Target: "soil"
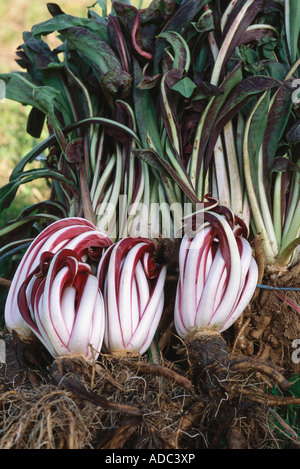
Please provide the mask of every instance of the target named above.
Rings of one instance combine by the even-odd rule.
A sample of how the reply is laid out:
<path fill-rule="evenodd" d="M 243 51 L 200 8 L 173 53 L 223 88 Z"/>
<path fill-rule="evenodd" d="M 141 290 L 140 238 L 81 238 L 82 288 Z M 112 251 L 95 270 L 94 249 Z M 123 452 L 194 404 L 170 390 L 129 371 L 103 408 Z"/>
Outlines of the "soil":
<path fill-rule="evenodd" d="M 279 368 L 283 370 L 286 376 L 292 376 L 293 374 L 300 373 L 300 365 L 293 360 L 293 349 L 292 345 L 294 341 L 300 338 L 300 328 L 299 313 L 287 302 L 277 296 L 280 291 L 264 290 L 260 290 L 234 326 L 235 330 L 235 341 L 232 348 L 239 351 L 248 356 L 254 356 L 264 361 L 269 361 L 276 364 Z M 285 274 L 275 278 L 271 276 L 264 279 L 264 284 L 275 287 L 280 287 L 299 288 L 299 279 L 300 263 L 293 267 Z M 299 291 L 288 291 L 285 295 L 299 305 Z"/>

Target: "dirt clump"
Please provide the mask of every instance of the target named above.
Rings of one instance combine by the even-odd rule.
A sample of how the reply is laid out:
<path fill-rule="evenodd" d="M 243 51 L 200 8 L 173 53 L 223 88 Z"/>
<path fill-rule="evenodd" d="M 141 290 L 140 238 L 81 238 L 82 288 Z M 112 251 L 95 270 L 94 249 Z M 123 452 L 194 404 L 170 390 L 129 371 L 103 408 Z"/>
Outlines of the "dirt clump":
<path fill-rule="evenodd" d="M 264 284 L 269 286 L 278 288 L 278 290 L 259 290 L 250 304 L 234 325 L 235 333 L 235 340 L 233 348 L 249 356 L 254 356 L 260 360 L 269 361 L 275 364 L 284 371 L 287 377 L 300 372 L 298 363 L 293 360 L 293 345 L 294 341 L 300 338 L 300 327 L 299 312 L 296 308 L 300 303 L 300 292 L 291 290 L 280 290 L 280 288 L 299 288 L 299 263 L 282 276 L 275 277 L 269 276 L 264 279 Z"/>

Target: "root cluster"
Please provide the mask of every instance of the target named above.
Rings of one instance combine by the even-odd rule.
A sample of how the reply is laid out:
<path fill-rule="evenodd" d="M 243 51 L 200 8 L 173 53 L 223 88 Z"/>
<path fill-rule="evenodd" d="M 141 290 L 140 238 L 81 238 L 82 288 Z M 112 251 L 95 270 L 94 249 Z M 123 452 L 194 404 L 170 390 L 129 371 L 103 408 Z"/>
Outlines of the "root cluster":
<path fill-rule="evenodd" d="M 293 360 L 293 350 L 292 345 L 294 340 L 300 338 L 300 328 L 299 311 L 293 307 L 293 302 L 296 306 L 300 304 L 300 291 L 258 290 L 253 300 L 241 316 L 234 325 L 235 332 L 232 347 L 235 352 L 240 352 L 244 355 L 254 357 L 262 361 L 269 361 L 275 364 L 282 369 L 287 376 L 300 373 L 299 363 Z M 281 287 L 288 288 L 299 287 L 300 264 L 298 263 L 282 276 L 270 275 L 265 277 L 264 282 L 268 286 L 280 288 Z"/>
<path fill-rule="evenodd" d="M 280 448 L 288 441 L 290 447 L 298 447 L 299 441 L 296 432 L 285 423 L 274 408 L 290 404 L 286 395 L 289 383 L 275 367 L 230 353 L 225 341 L 219 334 L 201 331 L 190 336 L 185 343 L 177 341 L 175 358 L 171 360 L 161 358 L 160 363 L 151 363 L 147 357 L 118 357 L 102 354 L 94 365 L 79 357 L 52 360 L 48 357 L 41 358 L 40 350 L 23 350 L 19 353 L 20 344 L 11 337 L 6 337 L 8 354 L 6 365 L 0 365 L 0 449 L 169 449 L 258 448 Z M 283 395 L 277 397 L 270 395 L 266 390 L 275 385 Z M 11 374 L 13 364 L 15 373 Z"/>

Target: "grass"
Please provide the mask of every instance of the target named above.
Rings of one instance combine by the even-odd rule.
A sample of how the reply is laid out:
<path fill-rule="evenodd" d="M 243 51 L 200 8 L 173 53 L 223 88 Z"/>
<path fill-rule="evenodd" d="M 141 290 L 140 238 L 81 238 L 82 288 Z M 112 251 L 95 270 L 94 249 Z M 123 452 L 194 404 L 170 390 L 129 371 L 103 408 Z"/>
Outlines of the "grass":
<path fill-rule="evenodd" d="M 0 187 L 7 183 L 12 170 L 19 160 L 38 143 L 38 140 L 32 138 L 26 131 L 27 114 L 30 111 L 17 103 L 6 100 L 6 102 L 0 104 L 1 108 L 0 143 Z M 12 206 L 5 210 L 0 215 L 0 225 L 1 225 L 16 217 L 25 206 L 44 200 L 48 197 L 49 190 L 44 181 L 25 185 L 20 188 Z M 39 163 L 33 163 L 30 167 L 38 167 Z"/>

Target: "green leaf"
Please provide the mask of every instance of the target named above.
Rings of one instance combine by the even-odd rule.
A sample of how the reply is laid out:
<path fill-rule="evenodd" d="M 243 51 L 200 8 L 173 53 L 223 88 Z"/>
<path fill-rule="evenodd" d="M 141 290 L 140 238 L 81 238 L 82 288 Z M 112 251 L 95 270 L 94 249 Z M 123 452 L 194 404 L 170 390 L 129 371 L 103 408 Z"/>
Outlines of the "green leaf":
<path fill-rule="evenodd" d="M 31 106 L 37 109 L 55 121 L 55 110 L 62 111 L 62 106 L 60 105 L 58 100 L 61 94 L 56 88 L 49 86 L 42 86 L 33 79 L 29 74 L 21 72 L 13 72 L 8 74 L 1 74 L 0 79 L 3 79 L 6 84 L 6 96 L 7 98 L 25 105 Z"/>
<path fill-rule="evenodd" d="M 203 33 L 207 32 L 212 31 L 215 29 L 213 12 L 209 9 L 202 14 L 198 20 L 197 23 L 192 23 L 198 33 Z"/>
<path fill-rule="evenodd" d="M 54 170 L 39 168 L 40 169 L 29 170 L 22 173 L 18 176 L 11 180 L 6 184 L 0 188 L 0 212 L 4 209 L 9 207 L 15 197 L 15 196 L 20 185 L 33 181 L 40 178 L 55 179 L 67 185 L 76 192 L 78 191 L 77 187 L 68 179 L 59 172 Z"/>
<path fill-rule="evenodd" d="M 29 105 L 33 107 L 36 107 L 43 112 L 45 112 L 43 108 L 37 104 L 33 97 L 33 91 L 40 85 L 30 76 L 32 75 L 22 72 L 12 72 L 7 74 L 0 74 L 0 79 L 4 80 L 6 84 L 6 98 L 20 103 L 24 105 Z"/>
<path fill-rule="evenodd" d="M 196 173 L 195 179 L 200 182 L 200 170 L 206 150 L 208 142 L 214 129 L 215 122 L 225 101 L 229 94 L 234 88 L 243 78 L 241 66 L 240 62 L 226 78 L 220 87 L 221 93 L 211 98 L 204 111 L 198 123 L 195 135 L 193 150 L 191 156 L 192 165 L 195 169 Z M 209 158 L 205 161 L 206 170 L 210 163 Z"/>
<path fill-rule="evenodd" d="M 165 168 L 160 162 L 158 158 L 157 159 L 157 155 L 154 151 L 146 149 L 133 149 L 132 152 L 135 156 L 139 158 L 145 162 L 154 169 L 165 175 L 169 175 L 168 171 Z"/>
<path fill-rule="evenodd" d="M 134 77 L 133 95 L 134 109 L 138 129 L 141 137 L 142 146 L 146 149 L 150 149 L 149 142 L 149 137 L 154 146 L 156 151 L 161 154 L 163 153 L 157 122 L 154 103 L 148 89 L 140 89 L 136 86 L 143 80 L 143 74 L 138 62 L 135 60 L 133 61 Z"/>
<path fill-rule="evenodd" d="M 180 94 L 186 98 L 190 98 L 197 87 L 193 81 L 188 77 L 185 77 L 174 85 L 171 89 L 180 93 Z"/>
<path fill-rule="evenodd" d="M 102 10 L 102 16 L 105 17 L 106 17 L 108 13 L 107 6 L 107 0 L 97 0 L 94 4 L 87 8 L 93 8 L 97 5 L 99 5 Z"/>
<path fill-rule="evenodd" d="M 104 91 L 108 93 L 113 96 L 116 96 L 122 99 L 126 98 L 130 95 L 132 87 L 132 76 L 124 70 L 115 69 L 108 72 L 102 77 L 101 82 Z"/>
<path fill-rule="evenodd" d="M 264 76 L 255 76 L 253 77 L 249 77 L 242 80 L 234 87 L 228 95 L 222 107 L 218 110 L 218 114 L 213 127 L 210 132 L 208 145 L 206 155 L 206 159 L 210 159 L 218 137 L 224 127 L 230 120 L 234 118 L 239 111 L 245 109 L 245 105 L 253 99 L 253 95 L 257 95 L 268 89 L 271 89 L 275 87 L 279 87 L 281 83 L 274 79 Z M 209 123 L 211 118 L 208 114 L 208 121 Z"/>
<path fill-rule="evenodd" d="M 248 140 L 249 144 L 250 162 L 252 177 L 257 193 L 258 191 L 258 182 L 259 166 L 258 168 L 259 163 L 258 159 L 261 146 L 265 137 L 265 132 L 267 127 L 269 106 L 270 106 L 270 91 L 266 91 L 265 96 L 257 107 L 252 119 L 251 125 L 249 131 L 249 138 Z"/>
<path fill-rule="evenodd" d="M 46 86 L 36 87 L 33 91 L 33 99 L 48 117 L 49 123 L 53 126 L 54 132 L 57 138 L 58 142 L 61 146 L 62 150 L 65 148 L 66 142 L 64 137 L 61 131 L 60 124 L 56 116 L 55 109 L 54 101 L 56 97 L 60 94 L 58 91 L 53 88 Z"/>
<path fill-rule="evenodd" d="M 298 144 L 300 141 L 300 120 L 299 120 L 295 122 L 289 130 L 286 135 L 287 141 L 291 144 Z"/>
<path fill-rule="evenodd" d="M 192 202 L 196 203 L 199 202 L 194 192 L 190 188 L 177 173 L 167 161 L 163 158 L 154 150 L 133 150 L 134 154 L 145 162 L 154 169 L 154 171 L 164 178 L 167 176 L 177 184 Z"/>
<path fill-rule="evenodd" d="M 18 218 L 8 223 L 3 227 L 0 230 L 0 238 L 1 238 L 6 235 L 15 231 L 18 232 L 20 229 L 20 227 L 29 223 L 32 224 L 36 221 L 38 221 L 42 218 L 52 220 L 50 221 L 55 221 L 61 218 L 57 216 L 52 214 L 44 213 L 39 213 L 37 214 L 26 217 Z"/>
<path fill-rule="evenodd" d="M 34 88 L 32 95 L 34 100 L 37 105 L 34 107 L 39 107 L 43 110 L 45 114 L 51 114 L 51 116 L 54 112 L 54 106 L 53 102 L 57 96 L 59 96 L 60 92 L 53 88 L 48 86 L 38 86 Z"/>
<path fill-rule="evenodd" d="M 141 144 L 140 140 L 136 133 L 129 128 L 122 124 L 116 121 L 110 119 L 99 117 L 95 117 L 82 120 L 75 123 L 62 129 L 62 134 L 67 135 L 77 129 L 91 126 L 95 124 L 103 125 L 108 127 L 115 128 L 119 131 L 123 132 L 128 135 L 132 138 L 134 138 L 138 145 L 142 145 Z M 42 153 L 48 148 L 56 143 L 56 136 L 52 134 L 49 137 L 37 145 L 20 160 L 14 168 L 10 178 L 12 180 L 18 178 L 22 173 L 26 165 L 33 161 L 36 157 Z"/>
<path fill-rule="evenodd" d="M 277 41 L 274 37 L 264 36 L 259 42 L 257 46 L 257 50 L 258 50 L 261 57 L 261 59 L 265 59 L 274 60 L 275 56 L 274 51 L 277 45 Z"/>
<path fill-rule="evenodd" d="M 20 176 L 20 175 L 24 170 L 25 166 L 35 160 L 35 158 L 41 154 L 48 148 L 55 143 L 56 140 L 54 135 L 53 134 L 37 145 L 29 152 L 17 163 L 12 172 L 10 178 L 12 180 Z"/>
<path fill-rule="evenodd" d="M 300 244 L 300 237 L 298 237 L 288 244 L 289 245 L 282 246 L 279 254 L 276 260 L 275 265 L 280 266 L 284 266 L 288 265 L 289 262 L 292 255 Z M 298 232 L 299 230 L 299 225 L 298 227 Z"/>
<path fill-rule="evenodd" d="M 85 28 L 89 30 L 106 42 L 108 42 L 107 28 L 105 20 L 100 17 L 96 19 L 76 17 L 71 15 L 65 14 L 61 14 L 49 20 L 40 23 L 33 26 L 31 31 L 33 36 L 38 37 L 42 35 L 47 35 L 52 33 L 56 31 L 60 31 L 74 27 Z"/>
<path fill-rule="evenodd" d="M 291 110 L 293 105 L 292 98 L 292 89 L 291 85 L 292 79 L 283 83 L 276 92 L 272 99 L 269 111 L 268 119 L 263 144 L 263 148 L 264 174 L 265 190 L 268 191 L 268 186 L 270 182 L 269 177 L 272 170 L 274 160 L 278 147 L 280 141 L 282 137 L 290 117 Z"/>
<path fill-rule="evenodd" d="M 157 38 L 161 38 L 166 40 L 171 45 L 174 52 L 173 68 L 178 69 L 182 69 L 188 72 L 190 65 L 190 53 L 189 48 L 186 42 L 182 36 L 178 33 L 174 31 L 167 31 L 158 35 Z"/>
<path fill-rule="evenodd" d="M 285 0 L 285 18 L 286 32 L 289 51 L 292 64 L 299 58 L 299 52 L 298 45 L 300 29 L 300 17 L 299 0 Z"/>
<path fill-rule="evenodd" d="M 296 398 L 300 398 L 300 378 L 299 374 L 295 374 L 290 378 L 290 382 L 292 383 L 291 387 L 289 388 L 289 392 Z"/>
<path fill-rule="evenodd" d="M 90 64 L 98 75 L 98 80 L 105 74 L 112 70 L 122 70 L 120 63 L 116 55 L 110 46 L 101 38 L 86 28 L 78 27 L 75 27 L 60 31 L 61 35 L 68 41 L 70 47 L 82 55 Z"/>
<path fill-rule="evenodd" d="M 205 5 L 209 3 L 209 0 L 186 0 L 186 1 L 181 3 L 181 4 L 173 15 L 167 23 L 162 32 L 171 31 L 176 32 L 182 35 L 188 27 L 193 19 L 197 14 Z M 163 55 L 164 50 L 166 42 L 163 38 L 158 38 L 155 48 L 154 61 L 154 74 L 158 73 L 158 65 Z"/>

